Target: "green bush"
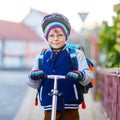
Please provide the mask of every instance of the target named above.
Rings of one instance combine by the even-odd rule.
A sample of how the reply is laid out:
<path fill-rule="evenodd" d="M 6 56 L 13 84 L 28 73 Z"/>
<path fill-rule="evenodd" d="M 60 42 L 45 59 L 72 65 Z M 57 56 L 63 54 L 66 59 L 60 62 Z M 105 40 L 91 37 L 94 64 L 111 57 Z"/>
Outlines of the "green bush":
<path fill-rule="evenodd" d="M 103 66 L 106 67 L 110 68 L 113 67 L 120 67 L 120 38 L 119 40 L 120 36 L 120 32 L 117 25 L 118 21 L 118 20 L 115 20 L 116 19 L 118 19 L 118 18 L 117 16 L 116 18 L 114 18 L 114 25 L 113 26 L 109 26 L 107 22 L 103 22 L 103 28 L 100 34 L 99 33 L 100 43 L 99 41 L 98 45 L 100 52 L 101 53 L 105 55 L 105 60 L 103 62 Z M 120 24 L 118 24 L 119 26 L 120 28 Z M 120 16 L 119 18 L 119 19 L 120 19 Z"/>

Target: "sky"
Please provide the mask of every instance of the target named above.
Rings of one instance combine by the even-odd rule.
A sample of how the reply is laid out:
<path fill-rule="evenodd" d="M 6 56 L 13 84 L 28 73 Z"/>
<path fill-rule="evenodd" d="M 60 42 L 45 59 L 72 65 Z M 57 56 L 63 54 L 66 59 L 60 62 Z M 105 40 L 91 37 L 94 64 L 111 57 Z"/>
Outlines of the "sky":
<path fill-rule="evenodd" d="M 96 24 L 101 24 L 102 21 L 105 20 L 109 22 L 111 25 L 112 21 L 112 16 L 115 14 L 113 10 L 113 5 L 114 5 L 120 2 L 120 0 L 0 0 L 0 20 L 5 20 L 15 22 L 21 22 L 29 13 L 31 8 L 44 12 L 48 13 L 57 12 L 61 13 L 66 16 L 69 20 L 72 26 L 77 30 L 78 30 L 83 26 L 92 27 Z M 88 13 L 84 22 L 83 22 L 78 13 Z"/>

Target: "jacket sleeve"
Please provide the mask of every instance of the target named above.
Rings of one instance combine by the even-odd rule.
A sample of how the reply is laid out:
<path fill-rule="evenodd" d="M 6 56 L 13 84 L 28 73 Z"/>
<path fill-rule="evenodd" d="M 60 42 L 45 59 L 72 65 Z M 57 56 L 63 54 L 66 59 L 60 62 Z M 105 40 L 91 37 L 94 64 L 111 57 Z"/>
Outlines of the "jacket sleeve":
<path fill-rule="evenodd" d="M 32 70 L 31 71 L 27 76 L 26 81 L 28 85 L 29 86 L 35 89 L 38 88 L 39 88 L 40 84 L 40 80 L 36 80 L 36 81 L 31 79 L 31 77 L 30 76 L 32 71 L 35 70 L 39 70 L 38 67 L 38 61 L 39 55 L 37 55 L 34 60 L 34 64 Z"/>
<path fill-rule="evenodd" d="M 92 80 L 94 79 L 94 75 L 92 71 L 91 73 L 89 66 L 88 66 L 86 58 L 83 52 L 79 50 L 75 53 L 77 54 L 78 66 L 78 71 L 82 72 L 83 74 L 83 78 L 81 82 L 80 83 L 84 86 L 88 85 L 91 81 Z"/>

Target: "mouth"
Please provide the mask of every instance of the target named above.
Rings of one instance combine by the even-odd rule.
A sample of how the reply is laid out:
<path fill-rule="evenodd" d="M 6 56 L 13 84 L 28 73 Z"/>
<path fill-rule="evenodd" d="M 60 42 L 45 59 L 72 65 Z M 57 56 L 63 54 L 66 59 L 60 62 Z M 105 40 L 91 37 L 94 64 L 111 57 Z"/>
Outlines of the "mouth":
<path fill-rule="evenodd" d="M 61 43 L 52 43 L 55 45 L 59 45 Z"/>

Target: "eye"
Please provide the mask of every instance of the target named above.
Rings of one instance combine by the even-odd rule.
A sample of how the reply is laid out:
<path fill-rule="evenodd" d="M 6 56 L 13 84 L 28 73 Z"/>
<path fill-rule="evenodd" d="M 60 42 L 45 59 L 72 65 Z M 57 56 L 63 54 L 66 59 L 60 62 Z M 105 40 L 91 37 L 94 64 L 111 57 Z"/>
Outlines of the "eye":
<path fill-rule="evenodd" d="M 59 37 L 65 36 L 62 34 L 58 34 Z"/>
<path fill-rule="evenodd" d="M 48 36 L 52 38 L 55 36 L 51 34 L 51 35 Z"/>

